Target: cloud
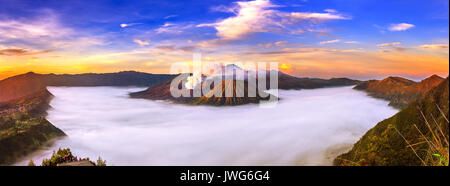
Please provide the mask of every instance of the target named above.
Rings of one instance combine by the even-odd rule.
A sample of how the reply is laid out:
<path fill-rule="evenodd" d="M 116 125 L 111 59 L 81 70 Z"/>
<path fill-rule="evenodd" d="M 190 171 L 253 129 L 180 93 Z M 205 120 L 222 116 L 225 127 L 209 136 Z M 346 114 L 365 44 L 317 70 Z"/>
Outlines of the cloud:
<path fill-rule="evenodd" d="M 399 46 L 398 45 L 402 44 L 399 42 L 394 42 L 392 43 L 386 43 L 378 44 L 377 46 L 381 48 L 391 47 L 391 49 L 392 49 L 399 52 L 403 52 L 410 49 L 411 48 Z M 388 50 L 382 49 L 384 50 L 380 50 L 380 52 L 387 53 L 387 52 L 391 52 L 392 51 Z"/>
<path fill-rule="evenodd" d="M 41 39 L 46 38 L 60 38 L 65 37 L 73 33 L 73 30 L 63 27 L 58 21 L 54 15 L 47 15 L 34 20 L 23 20 L 19 19 L 11 20 L 4 20 L 0 19 L 0 40 L 22 39 L 37 38 Z"/>
<path fill-rule="evenodd" d="M 186 52 L 190 52 L 198 48 L 195 46 L 190 45 L 186 46 L 181 46 L 179 47 L 175 45 L 160 45 L 155 47 L 153 47 L 159 50 L 161 50 L 167 52 L 181 51 Z"/>
<path fill-rule="evenodd" d="M 394 51 L 403 52 L 412 48 L 406 47 L 398 46 L 402 43 L 398 42 L 394 42 L 392 43 L 387 43 L 377 44 L 378 48 L 379 47 L 384 49 L 379 50 L 379 52 L 384 53 L 388 53 L 393 51 L 394 49 Z M 386 48 L 391 48 L 389 49 Z"/>
<path fill-rule="evenodd" d="M 160 50 L 167 51 L 167 52 L 170 51 L 174 51 L 175 49 L 175 45 L 159 45 L 161 46 L 156 46 L 155 48 Z"/>
<path fill-rule="evenodd" d="M 426 49 L 444 49 L 449 48 L 449 45 L 447 44 L 427 44 L 419 46 L 419 48 Z"/>
<path fill-rule="evenodd" d="M 323 11 L 327 12 L 332 13 L 337 13 L 337 11 L 333 9 L 326 9 Z"/>
<path fill-rule="evenodd" d="M 346 41 L 343 43 L 348 44 L 357 44 L 360 42 L 356 41 Z"/>
<path fill-rule="evenodd" d="M 245 55 L 255 54 L 260 55 L 270 55 L 289 54 L 310 53 L 351 53 L 360 52 L 360 50 L 353 49 L 345 50 L 334 49 L 320 48 L 285 48 L 281 50 L 268 51 L 258 52 L 244 52 Z"/>
<path fill-rule="evenodd" d="M 34 51 L 23 49 L 4 49 L 0 50 L 0 55 L 9 56 L 19 56 L 32 55 L 43 54 L 52 52 L 52 50 L 50 50 Z"/>
<path fill-rule="evenodd" d="M 336 40 L 324 41 L 323 41 L 318 44 L 323 44 L 321 45 L 326 44 L 337 43 L 341 41 L 338 39 L 334 39 Z"/>
<path fill-rule="evenodd" d="M 398 46 L 396 46 L 392 48 L 396 50 L 396 51 L 403 52 L 410 49 L 410 48 Z"/>
<path fill-rule="evenodd" d="M 330 13 L 315 13 L 297 12 L 293 12 L 295 13 L 290 13 L 291 17 L 291 18 L 296 19 L 305 20 L 309 19 L 324 20 L 333 20 L 346 19 L 350 19 L 348 18 L 338 14 Z"/>
<path fill-rule="evenodd" d="M 289 42 L 285 41 L 277 41 L 279 42 L 270 43 L 259 45 L 261 47 L 269 48 L 274 46 L 278 47 L 287 46 L 285 45 Z"/>
<path fill-rule="evenodd" d="M 143 23 L 122 23 L 124 24 L 120 24 L 120 27 L 124 28 L 137 25 L 141 24 Z"/>
<path fill-rule="evenodd" d="M 182 46 L 184 47 L 179 47 L 178 49 L 183 51 L 186 52 L 190 52 L 196 49 L 196 47 L 194 46 Z"/>
<path fill-rule="evenodd" d="M 176 24 L 170 23 L 166 23 L 160 27 L 156 29 L 155 30 L 157 34 L 179 34 L 183 33 L 183 31 L 187 29 L 192 28 L 195 26 L 191 24 L 183 25 Z"/>
<path fill-rule="evenodd" d="M 145 46 L 149 45 L 149 42 L 148 41 L 144 41 L 137 39 L 132 40 L 139 45 L 141 46 Z"/>
<path fill-rule="evenodd" d="M 274 11 L 268 9 L 275 6 L 267 0 L 254 0 L 256 1 L 240 2 L 236 2 L 238 6 L 237 9 L 236 15 L 212 24 L 201 24 L 197 27 L 210 26 L 214 27 L 217 31 L 217 36 L 224 39 L 234 40 L 242 38 L 250 33 L 259 32 L 267 32 L 269 28 L 268 27 L 269 25 L 274 24 L 270 17 L 273 16 Z"/>
<path fill-rule="evenodd" d="M 207 49 L 211 49 L 215 47 L 224 45 L 228 44 L 232 42 L 231 40 L 226 40 L 218 38 L 219 39 L 214 39 L 203 41 L 201 41 L 195 44 L 200 48 Z"/>
<path fill-rule="evenodd" d="M 379 30 L 379 32 L 384 34 L 385 32 L 386 34 L 386 28 L 382 26 L 375 24 L 372 26 Z"/>
<path fill-rule="evenodd" d="M 0 16 L 0 40 L 9 45 L 1 48 L 23 48 L 35 50 L 42 50 L 49 49 L 53 50 L 58 49 L 58 52 L 63 52 L 66 48 L 70 48 L 70 53 L 79 52 L 83 50 L 90 50 L 89 46 L 96 45 L 104 45 L 108 44 L 109 39 L 102 35 L 94 35 L 90 32 L 84 32 L 80 29 L 78 30 L 65 26 L 55 13 L 49 10 L 44 11 L 40 11 L 38 16 L 25 19 L 19 17 L 10 19 L 6 19 Z"/>
<path fill-rule="evenodd" d="M 164 19 L 170 19 L 171 18 L 178 17 L 178 15 L 167 15 L 169 16 L 165 16 Z"/>
<path fill-rule="evenodd" d="M 393 31 L 404 31 L 412 28 L 416 26 L 415 25 L 406 23 L 400 23 L 398 24 L 391 24 L 389 28 L 388 29 L 388 30 Z"/>
<path fill-rule="evenodd" d="M 399 45 L 402 43 L 398 42 L 395 42 L 393 43 L 384 43 L 376 45 L 379 47 L 387 47 Z"/>
<path fill-rule="evenodd" d="M 277 5 L 272 4 L 269 0 L 255 0 L 253 1 L 240 1 L 235 3 L 236 6 L 231 8 L 221 7 L 220 10 L 234 13 L 234 16 L 220 20 L 214 23 L 196 25 L 199 27 L 214 27 L 217 31 L 216 35 L 223 40 L 237 40 L 242 39 L 249 35 L 249 34 L 261 32 L 274 32 L 300 30 L 289 27 L 291 26 L 295 27 L 302 26 L 306 21 L 319 22 L 328 20 L 349 19 L 349 18 L 336 13 L 326 12 L 327 13 L 304 12 L 282 12 L 274 9 Z"/>

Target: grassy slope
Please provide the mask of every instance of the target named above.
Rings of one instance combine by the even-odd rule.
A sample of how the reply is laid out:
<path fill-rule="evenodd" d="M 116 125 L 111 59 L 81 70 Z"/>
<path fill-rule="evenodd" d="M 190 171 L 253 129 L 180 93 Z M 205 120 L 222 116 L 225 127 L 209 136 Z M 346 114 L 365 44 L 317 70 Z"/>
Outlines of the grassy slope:
<path fill-rule="evenodd" d="M 19 158 L 37 149 L 46 142 L 54 138 L 65 135 L 62 131 L 54 126 L 43 117 L 37 117 L 21 116 L 21 119 L 0 118 L 0 124 L 4 126 L 12 126 L 0 130 L 0 165 L 4 165 L 13 163 Z"/>
<path fill-rule="evenodd" d="M 395 165 L 422 165 L 421 161 L 407 145 L 408 145 L 399 133 L 403 135 L 408 140 L 409 144 L 415 144 L 423 141 L 420 134 L 413 124 L 417 124 L 418 129 L 429 138 L 431 134 L 420 112 L 422 110 L 434 130 L 436 127 L 434 119 L 440 124 L 448 140 L 449 133 L 448 123 L 444 122 L 444 119 L 437 106 L 441 109 L 447 118 L 449 117 L 449 78 L 428 92 L 427 94 L 416 101 L 412 102 L 397 114 L 379 123 L 365 134 L 354 146 L 350 151 L 337 157 L 334 162 L 335 165 L 371 165 L 382 166 L 386 165 L 390 166 Z M 426 156 L 428 149 L 428 145 L 424 143 L 413 147 L 422 159 Z"/>
<path fill-rule="evenodd" d="M 0 165 L 5 165 L 13 163 L 19 158 L 37 149 L 46 142 L 56 137 L 65 136 L 64 132 L 54 126 L 44 118 L 46 111 L 49 106 L 49 102 L 52 96 L 45 88 L 42 91 L 36 92 L 32 95 L 11 101 L 0 105 Z"/>

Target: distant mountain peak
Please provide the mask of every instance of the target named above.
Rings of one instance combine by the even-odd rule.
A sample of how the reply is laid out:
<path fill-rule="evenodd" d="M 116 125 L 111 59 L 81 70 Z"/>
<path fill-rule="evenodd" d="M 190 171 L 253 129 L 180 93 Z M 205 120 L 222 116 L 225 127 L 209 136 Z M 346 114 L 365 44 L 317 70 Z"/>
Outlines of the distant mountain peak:
<path fill-rule="evenodd" d="M 445 79 L 435 74 L 433 74 L 433 75 L 421 81 L 432 80 L 441 80 Z"/>
<path fill-rule="evenodd" d="M 354 89 L 367 91 L 371 96 L 385 99 L 390 101 L 390 105 L 400 108 L 404 107 L 410 102 L 415 100 L 423 95 L 428 91 L 439 84 L 445 79 L 436 75 L 433 75 L 419 82 L 412 81 L 405 78 L 393 76 L 388 77 L 382 80 L 374 80 L 363 82 L 357 85 Z"/>
<path fill-rule="evenodd" d="M 242 68 L 235 64 L 229 64 L 224 67 L 229 68 L 243 70 Z"/>
<path fill-rule="evenodd" d="M 402 77 L 396 76 L 390 76 L 384 79 L 399 81 L 413 81 Z"/>
<path fill-rule="evenodd" d="M 408 79 L 396 76 L 390 76 L 380 81 L 380 83 L 399 83 L 407 86 L 410 85 L 415 84 L 417 83 L 413 81 Z"/>

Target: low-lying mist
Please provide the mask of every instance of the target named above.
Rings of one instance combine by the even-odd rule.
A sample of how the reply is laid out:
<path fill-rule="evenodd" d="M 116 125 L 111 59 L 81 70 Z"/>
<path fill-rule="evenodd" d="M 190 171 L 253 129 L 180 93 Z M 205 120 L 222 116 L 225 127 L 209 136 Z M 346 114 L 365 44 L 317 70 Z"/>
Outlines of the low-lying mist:
<path fill-rule="evenodd" d="M 89 157 L 95 161 L 99 155 L 106 160 L 108 165 L 331 165 L 332 160 L 340 153 L 347 151 L 364 133 L 378 122 L 393 115 L 397 110 L 387 106 L 388 102 L 369 97 L 363 92 L 352 90 L 353 87 L 329 88 L 295 91 L 279 91 L 280 101 L 275 108 L 261 108 L 257 105 L 251 105 L 228 107 L 196 106 L 187 106 L 161 101 L 156 101 L 128 98 L 128 93 L 143 90 L 139 88 L 95 87 L 83 88 L 49 87 L 50 92 L 56 96 L 51 102 L 53 109 L 49 110 L 48 120 L 69 136 L 55 142 L 53 146 L 35 153 L 18 163 L 24 165 L 31 157 L 38 164 L 45 157 L 50 157 L 53 149 L 69 147 L 78 157 Z"/>

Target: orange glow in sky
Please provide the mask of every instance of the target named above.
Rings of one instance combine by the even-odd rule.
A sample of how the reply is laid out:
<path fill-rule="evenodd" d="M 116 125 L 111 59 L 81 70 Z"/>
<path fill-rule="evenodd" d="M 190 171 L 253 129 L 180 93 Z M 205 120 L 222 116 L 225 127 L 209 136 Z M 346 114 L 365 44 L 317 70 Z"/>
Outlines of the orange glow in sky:
<path fill-rule="evenodd" d="M 169 73 L 171 64 L 178 62 L 191 63 L 193 53 L 201 53 L 205 62 L 278 62 L 280 70 L 295 76 L 324 78 L 345 77 L 364 80 L 394 75 L 420 79 L 435 74 L 442 76 L 449 76 L 449 46 L 448 1 L 419 2 L 401 1 L 366 2 L 354 1 L 337 6 L 333 3 L 305 1 L 250 0 L 230 2 L 226 1 L 201 1 L 194 7 L 188 2 L 180 2 L 172 6 L 154 2 L 150 6 L 144 1 L 128 6 L 118 3 L 103 4 L 99 2 L 81 3 L 63 2 L 56 7 L 50 2 L 34 3 L 18 3 L 11 1 L 4 3 L 0 9 L 0 79 L 32 71 L 38 73 L 100 73 L 132 70 L 151 73 Z M 115 13 L 118 9 L 123 10 L 120 14 Z M 199 10 L 194 15 L 191 10 Z M 369 11 L 372 19 L 367 19 Z M 98 7 L 104 8 L 99 12 Z"/>

